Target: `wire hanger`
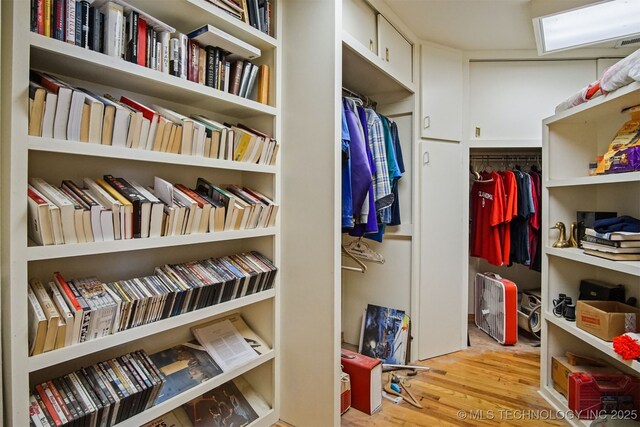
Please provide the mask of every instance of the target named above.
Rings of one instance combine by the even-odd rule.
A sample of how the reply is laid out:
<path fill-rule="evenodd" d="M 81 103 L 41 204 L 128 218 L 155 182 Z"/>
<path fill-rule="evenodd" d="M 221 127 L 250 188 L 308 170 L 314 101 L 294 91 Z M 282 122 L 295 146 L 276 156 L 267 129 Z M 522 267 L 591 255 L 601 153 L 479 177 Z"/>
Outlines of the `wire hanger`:
<path fill-rule="evenodd" d="M 344 245 L 341 245 L 341 247 L 343 255 L 351 259 L 357 263 L 359 267 L 355 267 L 347 266 L 343 265 L 341 268 L 345 270 L 351 271 L 355 271 L 363 273 L 365 273 L 367 269 L 367 266 L 361 261 L 353 255 L 347 251 Z"/>
<path fill-rule="evenodd" d="M 384 264 L 386 259 L 380 254 L 371 249 L 367 243 L 362 240 L 362 237 L 359 238 L 354 240 L 347 244 L 344 248 L 349 254 L 361 260 L 379 263 Z"/>

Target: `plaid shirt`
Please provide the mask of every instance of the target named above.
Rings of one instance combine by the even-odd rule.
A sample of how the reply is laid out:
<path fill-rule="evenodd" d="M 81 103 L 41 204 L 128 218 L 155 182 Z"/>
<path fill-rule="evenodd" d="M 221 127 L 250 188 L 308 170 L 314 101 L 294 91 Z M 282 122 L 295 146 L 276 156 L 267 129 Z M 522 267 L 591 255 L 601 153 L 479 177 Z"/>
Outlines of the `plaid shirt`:
<path fill-rule="evenodd" d="M 391 194 L 391 185 L 389 175 L 383 125 L 381 120 L 375 111 L 371 109 L 366 109 L 369 144 L 376 169 L 373 185 L 374 189 L 375 200 L 379 200 L 382 198 Z M 391 220 L 391 209 L 389 207 L 382 209 L 379 213 L 380 223 L 389 223 Z"/>

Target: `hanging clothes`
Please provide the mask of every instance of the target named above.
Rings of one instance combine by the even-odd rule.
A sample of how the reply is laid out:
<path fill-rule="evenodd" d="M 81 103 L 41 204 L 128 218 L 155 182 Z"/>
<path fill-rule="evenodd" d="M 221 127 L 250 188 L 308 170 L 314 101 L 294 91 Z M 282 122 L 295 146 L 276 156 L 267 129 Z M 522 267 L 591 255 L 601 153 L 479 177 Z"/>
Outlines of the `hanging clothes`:
<path fill-rule="evenodd" d="M 349 135 L 349 151 L 350 155 L 349 160 L 350 171 L 347 175 L 350 179 L 352 199 L 351 197 L 352 206 L 351 210 L 352 216 L 359 219 L 361 215 L 364 202 L 368 195 L 372 182 L 372 174 L 369 159 L 367 153 L 367 143 L 363 133 L 359 125 L 360 121 L 355 112 L 355 108 L 351 108 L 349 101 L 345 99 L 343 103 L 343 107 L 345 114 L 346 129 Z M 347 179 L 344 173 L 342 179 Z M 346 201 L 343 198 L 343 205 Z"/>
<path fill-rule="evenodd" d="M 343 230 L 354 236 L 362 236 L 382 242 L 386 224 L 399 225 L 400 219 L 397 184 L 405 170 L 396 123 L 370 109 L 360 106 L 360 101 L 353 98 L 343 98 L 342 108 L 343 118 L 342 152 L 343 156 L 342 169 L 343 215 L 342 222 Z M 351 206 L 346 206 L 351 199 Z"/>
<path fill-rule="evenodd" d="M 484 258 L 493 265 L 500 266 L 504 263 L 499 225 L 504 222 L 505 214 L 505 194 L 502 180 L 499 174 L 495 172 L 481 174 L 482 180 L 474 182 L 471 193 L 471 210 L 472 226 L 470 242 L 471 246 L 470 251 L 472 256 Z"/>
<path fill-rule="evenodd" d="M 374 192 L 376 204 L 380 201 L 376 206 L 376 210 L 379 210 L 380 222 L 386 224 L 391 221 L 390 202 L 386 202 L 391 194 L 391 187 L 387 159 L 386 146 L 383 126 L 382 121 L 373 109 L 365 109 L 367 124 L 367 129 L 369 144 L 375 165 L 374 182 Z M 379 205 L 382 209 L 377 209 Z"/>
<path fill-rule="evenodd" d="M 342 141 L 342 205 L 341 228 L 351 228 L 354 226 L 353 213 L 352 187 L 351 174 L 350 135 L 347 122 L 344 105 L 341 103 Z"/>
<path fill-rule="evenodd" d="M 391 134 L 393 141 L 393 147 L 395 154 L 396 161 L 398 166 L 399 176 L 392 181 L 392 193 L 394 196 L 394 202 L 391 207 L 391 220 L 389 224 L 391 226 L 396 226 L 401 224 L 401 219 L 399 198 L 398 189 L 399 180 L 405 172 L 405 169 L 402 152 L 397 125 L 397 123 L 390 121 Z"/>
<path fill-rule="evenodd" d="M 511 241 L 511 220 L 517 216 L 517 207 L 518 195 L 516 181 L 514 173 L 511 171 L 506 170 L 498 173 L 503 182 L 503 186 L 505 194 L 505 202 L 504 221 L 500 226 L 500 230 L 502 247 L 503 265 L 510 265 Z"/>
<path fill-rule="evenodd" d="M 518 263 L 526 265 L 530 265 L 529 242 L 529 218 L 533 213 L 533 204 L 531 194 L 530 180 L 529 176 L 519 170 L 514 170 L 518 194 L 518 214 L 511 222 L 511 253 L 510 255 L 512 263 Z"/>

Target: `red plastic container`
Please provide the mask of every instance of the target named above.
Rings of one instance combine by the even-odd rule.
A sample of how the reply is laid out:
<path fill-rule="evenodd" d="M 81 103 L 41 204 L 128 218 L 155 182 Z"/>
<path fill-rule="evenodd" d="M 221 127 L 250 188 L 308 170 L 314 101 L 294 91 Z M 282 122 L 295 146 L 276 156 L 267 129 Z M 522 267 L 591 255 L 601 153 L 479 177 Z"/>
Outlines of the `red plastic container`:
<path fill-rule="evenodd" d="M 622 374 L 591 374 L 576 372 L 569 375 L 568 406 L 581 419 L 593 419 L 606 413 L 615 414 L 618 419 L 638 419 L 638 412 L 640 412 L 640 379 Z"/>

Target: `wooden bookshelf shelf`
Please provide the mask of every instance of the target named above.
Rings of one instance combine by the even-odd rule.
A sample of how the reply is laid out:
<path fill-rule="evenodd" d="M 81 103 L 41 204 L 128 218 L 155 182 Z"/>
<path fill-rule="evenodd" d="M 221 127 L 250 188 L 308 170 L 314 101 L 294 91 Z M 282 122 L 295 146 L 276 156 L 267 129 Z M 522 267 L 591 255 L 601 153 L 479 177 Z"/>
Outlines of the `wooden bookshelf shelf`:
<path fill-rule="evenodd" d="M 28 149 L 34 151 L 51 152 L 95 157 L 99 157 L 159 163 L 171 165 L 202 167 L 270 174 L 276 174 L 276 166 L 255 164 L 249 163 L 200 157 L 196 156 L 157 152 L 137 149 L 91 144 L 80 142 L 37 137 L 28 137 Z"/>
<path fill-rule="evenodd" d="M 191 235 L 171 236 L 113 241 L 46 246 L 32 246 L 27 248 L 27 261 L 34 261 L 52 259 L 56 259 L 89 255 L 104 254 L 116 252 L 145 250 L 157 248 L 199 244 L 203 243 L 218 242 L 267 236 L 274 236 L 277 232 L 277 226 L 259 229 L 226 231 Z"/>

